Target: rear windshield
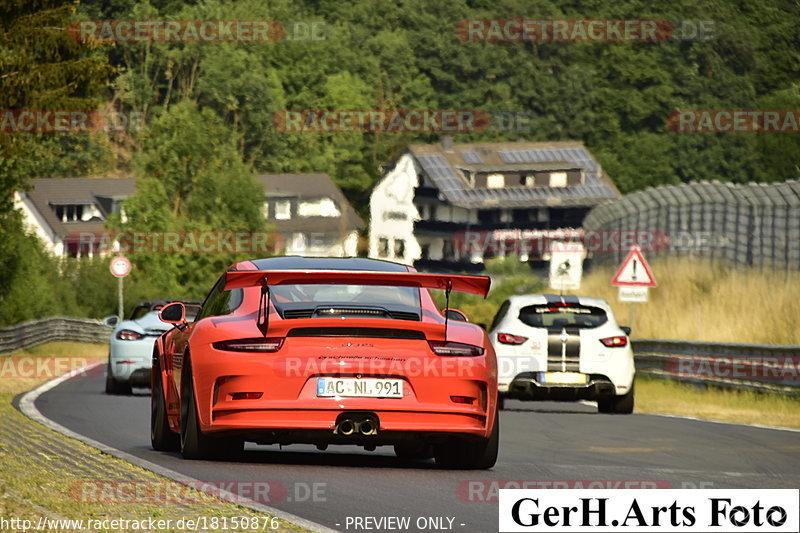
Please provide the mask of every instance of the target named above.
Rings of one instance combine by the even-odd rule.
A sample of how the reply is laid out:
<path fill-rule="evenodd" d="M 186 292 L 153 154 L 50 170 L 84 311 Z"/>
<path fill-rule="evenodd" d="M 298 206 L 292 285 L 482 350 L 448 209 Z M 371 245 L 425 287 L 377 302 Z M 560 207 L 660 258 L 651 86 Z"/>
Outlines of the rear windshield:
<path fill-rule="evenodd" d="M 273 302 L 277 304 L 306 302 L 316 304 L 361 304 L 385 307 L 406 306 L 418 309 L 420 305 L 419 289 L 412 287 L 357 285 L 346 284 L 338 285 L 300 284 L 296 285 L 281 285 L 272 287 L 270 291 Z"/>
<path fill-rule="evenodd" d="M 577 305 L 559 306 L 547 305 L 526 306 L 520 310 L 519 319 L 525 324 L 532 327 L 568 327 L 595 328 L 605 323 L 608 319 L 605 311 L 597 307 Z"/>

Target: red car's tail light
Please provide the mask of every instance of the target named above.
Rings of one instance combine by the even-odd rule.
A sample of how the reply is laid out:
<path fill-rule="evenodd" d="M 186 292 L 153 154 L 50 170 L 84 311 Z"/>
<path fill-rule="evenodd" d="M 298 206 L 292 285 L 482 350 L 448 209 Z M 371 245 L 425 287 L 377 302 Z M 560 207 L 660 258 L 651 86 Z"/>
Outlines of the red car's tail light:
<path fill-rule="evenodd" d="M 138 340 L 144 337 L 144 335 L 138 332 L 126 329 L 123 329 L 116 334 L 116 338 L 119 340 Z"/>
<path fill-rule="evenodd" d="M 254 352 L 252 353 L 277 352 L 281 347 L 285 338 L 252 338 L 223 341 L 213 343 L 213 347 L 219 350 L 239 352 Z"/>
<path fill-rule="evenodd" d="M 436 355 L 443 356 L 478 356 L 483 355 L 484 349 L 481 347 L 463 343 L 442 341 L 429 341 L 430 348 Z"/>
<path fill-rule="evenodd" d="M 511 334 L 505 333 L 497 333 L 497 341 L 503 344 L 514 345 L 520 345 L 524 343 L 528 338 L 523 336 L 519 336 Z"/>
<path fill-rule="evenodd" d="M 625 347 L 628 342 L 628 338 L 625 336 L 616 336 L 600 339 L 604 346 L 611 348 L 614 347 Z"/>

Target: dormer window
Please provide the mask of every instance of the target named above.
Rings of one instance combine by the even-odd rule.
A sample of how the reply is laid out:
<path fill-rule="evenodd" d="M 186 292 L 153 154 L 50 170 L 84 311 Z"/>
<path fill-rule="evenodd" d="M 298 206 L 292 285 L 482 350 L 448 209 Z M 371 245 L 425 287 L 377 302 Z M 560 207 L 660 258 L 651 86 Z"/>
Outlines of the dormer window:
<path fill-rule="evenodd" d="M 50 204 L 56 217 L 63 223 L 78 222 L 85 222 L 93 220 L 104 220 L 96 206 L 90 203 L 82 203 L 80 204 Z"/>
<path fill-rule="evenodd" d="M 567 187 L 567 172 L 551 172 L 549 178 L 549 187 Z"/>
<path fill-rule="evenodd" d="M 487 177 L 487 188 L 501 188 L 505 187 L 505 177 L 501 174 L 498 173 L 494 174 L 489 174 Z"/>
<path fill-rule="evenodd" d="M 291 218 L 291 201 L 287 199 L 285 200 L 279 200 L 275 201 L 274 218 L 277 220 L 287 220 Z"/>

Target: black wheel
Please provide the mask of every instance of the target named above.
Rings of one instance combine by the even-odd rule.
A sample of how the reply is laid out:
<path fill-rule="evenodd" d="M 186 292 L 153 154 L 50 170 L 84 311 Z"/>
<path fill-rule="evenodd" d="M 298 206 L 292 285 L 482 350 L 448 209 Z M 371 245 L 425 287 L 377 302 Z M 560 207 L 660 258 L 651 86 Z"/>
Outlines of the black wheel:
<path fill-rule="evenodd" d="M 132 394 L 132 389 L 130 383 L 126 382 L 120 382 L 113 377 L 112 370 L 111 361 L 109 360 L 106 371 L 105 391 L 107 394 L 120 395 L 128 395 Z"/>
<path fill-rule="evenodd" d="M 503 393 L 498 393 L 498 397 L 497 406 L 498 410 L 504 410 L 505 408 L 505 401 L 506 397 Z"/>
<path fill-rule="evenodd" d="M 499 448 L 499 410 L 495 414 L 494 429 L 488 439 L 474 440 L 460 439 L 436 446 L 435 451 L 436 465 L 444 468 L 465 469 L 490 469 L 496 464 Z"/>
<path fill-rule="evenodd" d="M 434 458 L 434 451 L 433 446 L 420 443 L 410 443 L 408 444 L 398 444 L 394 445 L 394 451 L 396 456 L 401 459 L 416 460 L 424 460 Z"/>
<path fill-rule="evenodd" d="M 181 412 L 180 425 L 180 449 L 184 459 L 224 459 L 233 458 L 242 452 L 244 442 L 239 439 L 211 437 L 202 433 L 199 424 L 190 362 L 187 356 L 184 360 L 184 368 L 182 376 Z"/>
<path fill-rule="evenodd" d="M 629 414 L 633 413 L 634 407 L 634 387 L 625 395 L 606 398 L 598 400 L 598 412 L 606 414 Z"/>
<path fill-rule="evenodd" d="M 169 427 L 165 400 L 163 391 L 161 371 L 159 364 L 154 364 L 152 370 L 151 411 L 150 427 L 151 443 L 153 449 L 161 451 L 178 451 L 180 448 L 180 439 L 179 435 L 172 431 Z"/>

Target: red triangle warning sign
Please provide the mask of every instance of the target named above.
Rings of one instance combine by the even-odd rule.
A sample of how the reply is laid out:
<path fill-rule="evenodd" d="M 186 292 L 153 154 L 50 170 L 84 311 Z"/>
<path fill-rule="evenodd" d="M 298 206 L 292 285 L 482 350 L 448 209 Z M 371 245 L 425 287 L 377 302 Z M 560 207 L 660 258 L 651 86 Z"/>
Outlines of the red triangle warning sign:
<path fill-rule="evenodd" d="M 611 285 L 618 286 L 640 286 L 653 287 L 657 286 L 656 282 L 648 263 L 647 263 L 638 246 L 632 246 L 622 264 L 611 281 Z"/>

